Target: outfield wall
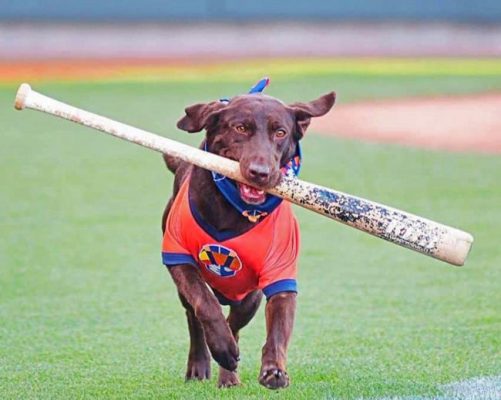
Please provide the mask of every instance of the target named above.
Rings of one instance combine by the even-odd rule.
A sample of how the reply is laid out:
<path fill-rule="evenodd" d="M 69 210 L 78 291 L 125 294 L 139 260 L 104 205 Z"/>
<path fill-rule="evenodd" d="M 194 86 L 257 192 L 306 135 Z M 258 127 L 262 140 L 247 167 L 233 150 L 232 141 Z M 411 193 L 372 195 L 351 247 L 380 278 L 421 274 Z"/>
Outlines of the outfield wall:
<path fill-rule="evenodd" d="M 393 20 L 416 21 L 492 22 L 501 22 L 501 1 L 497 0 L 355 0 L 348 1 L 344 0 L 254 0 L 250 1 L 228 0 L 90 0 L 26 0 L 22 1 L 0 0 L 0 21 L 154 21 L 230 21 L 297 20 L 311 19 L 316 20 L 384 21 Z"/>

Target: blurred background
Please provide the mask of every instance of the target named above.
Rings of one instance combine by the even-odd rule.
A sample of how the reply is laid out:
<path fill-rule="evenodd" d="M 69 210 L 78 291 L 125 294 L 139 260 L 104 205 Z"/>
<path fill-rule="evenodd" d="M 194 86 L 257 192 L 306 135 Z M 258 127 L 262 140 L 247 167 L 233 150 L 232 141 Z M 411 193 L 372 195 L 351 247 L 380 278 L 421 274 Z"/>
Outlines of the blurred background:
<path fill-rule="evenodd" d="M 172 179 L 158 155 L 64 121 L 30 111 L 15 112 L 12 105 L 18 84 L 28 81 L 34 89 L 74 105 L 197 146 L 202 137 L 176 131 L 175 123 L 187 105 L 245 93 L 263 75 L 272 78 L 267 93 L 289 102 L 311 100 L 331 90 L 337 91 L 337 103 L 330 114 L 313 122 L 303 142 L 303 179 L 419 214 L 473 233 L 476 241 L 465 268 L 455 268 L 379 240 L 297 207 L 302 233 L 299 309 L 288 365 L 293 384 L 279 398 L 499 399 L 501 388 L 501 291 L 499 229 L 501 225 L 501 2 L 493 0 L 264 1 L 206 0 L 167 1 L 0 0 L 0 398 L 262 398 L 269 394 L 256 383 L 265 328 L 263 309 L 241 335 L 241 376 L 245 386 L 231 391 L 217 391 L 215 382 L 190 385 L 183 383 L 188 344 L 185 317 L 174 287 L 160 260 L 160 216 L 171 193 Z"/>
<path fill-rule="evenodd" d="M 179 1 L 145 0 L 141 2 L 130 0 L 102 2 L 95 0 L 53 0 L 17 2 L 2 0 L 0 4 L 0 54 L 4 59 L 86 58 L 106 58 L 163 59 L 194 57 L 216 60 L 221 57 L 326 56 L 485 56 L 496 57 L 501 53 L 501 4 L 494 0 L 483 0 L 474 3 L 460 0 L 435 1 L 431 0 L 327 1 L 277 1 L 195 0 Z"/>

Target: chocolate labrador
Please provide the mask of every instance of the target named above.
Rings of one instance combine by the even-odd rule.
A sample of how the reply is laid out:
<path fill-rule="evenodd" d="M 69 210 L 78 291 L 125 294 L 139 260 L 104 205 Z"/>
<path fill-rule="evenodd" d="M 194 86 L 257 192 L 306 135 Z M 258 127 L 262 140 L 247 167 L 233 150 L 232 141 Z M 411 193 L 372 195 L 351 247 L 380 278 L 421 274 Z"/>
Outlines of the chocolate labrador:
<path fill-rule="evenodd" d="M 289 204 L 265 193 L 265 189 L 275 186 L 285 173 L 297 173 L 300 155 L 299 144 L 312 118 L 326 114 L 334 104 L 335 94 L 331 92 L 311 102 L 287 105 L 275 98 L 262 94 L 241 95 L 226 101 L 217 101 L 189 106 L 177 124 L 178 128 L 191 133 L 207 130 L 202 146 L 205 150 L 239 162 L 242 175 L 252 186 L 237 183 L 219 175 L 164 155 L 167 166 L 175 175 L 173 194 L 165 209 L 162 222 L 164 237 L 162 256 L 176 286 L 182 304 L 186 310 L 190 339 L 186 379 L 210 379 L 211 355 L 220 366 L 218 387 L 228 387 L 240 384 L 237 369 L 239 358 L 238 337 L 240 329 L 247 325 L 258 309 L 264 292 L 267 301 L 265 310 L 267 338 L 263 348 L 259 382 L 270 390 L 289 386 L 289 377 L 286 371 L 287 348 L 293 327 L 296 305 L 296 267 L 299 244 L 299 230 Z M 221 304 L 230 306 L 228 318 L 224 317 Z"/>

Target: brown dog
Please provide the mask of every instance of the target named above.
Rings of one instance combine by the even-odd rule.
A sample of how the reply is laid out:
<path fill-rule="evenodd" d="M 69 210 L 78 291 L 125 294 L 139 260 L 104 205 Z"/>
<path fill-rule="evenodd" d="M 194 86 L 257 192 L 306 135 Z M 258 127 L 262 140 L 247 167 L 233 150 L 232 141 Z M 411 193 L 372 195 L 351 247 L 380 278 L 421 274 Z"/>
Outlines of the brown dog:
<path fill-rule="evenodd" d="M 173 194 L 166 207 L 162 222 L 164 233 L 164 261 L 177 287 L 180 299 L 186 311 L 190 336 L 190 345 L 186 379 L 210 379 L 210 353 L 220 366 L 218 387 L 228 387 L 240 384 L 236 370 L 239 359 L 238 333 L 254 316 L 261 302 L 263 291 L 266 295 L 266 342 L 262 350 L 262 364 L 258 382 L 270 389 L 288 387 L 289 379 L 286 369 L 287 348 L 293 327 L 296 306 L 295 267 L 297 252 L 287 248 L 299 246 L 294 217 L 284 219 L 289 225 L 272 226 L 282 214 L 290 212 L 288 204 L 284 202 L 268 215 L 264 213 L 261 218 L 245 218 L 221 193 L 211 172 L 165 156 L 166 165 L 175 175 Z M 206 138 L 202 145 L 208 151 L 238 161 L 242 174 L 253 186 L 237 185 L 240 200 L 247 204 L 258 205 L 266 201 L 268 195 L 262 190 L 276 185 L 281 180 L 281 169 L 297 152 L 298 141 L 303 137 L 311 118 L 325 115 L 334 104 L 336 95 L 332 92 L 312 102 L 287 105 L 272 97 L 260 94 L 240 95 L 227 102 L 217 101 L 205 104 L 196 104 L 185 109 L 186 114 L 178 123 L 178 128 L 190 132 L 206 131 Z M 275 236 L 285 236 L 286 247 L 282 248 L 274 263 L 251 268 L 239 248 L 227 249 L 228 237 L 244 237 L 258 231 L 258 247 L 271 246 Z M 231 292 L 234 281 L 235 297 L 229 299 L 214 282 L 221 282 L 224 289 Z M 219 303 L 231 305 L 229 314 L 226 320 Z M 265 225 L 271 225 L 272 239 L 260 232 Z M 198 234 L 210 242 L 202 246 L 205 242 L 193 242 Z M 281 266 L 281 262 L 290 258 L 290 269 Z M 191 250 L 183 247 L 183 240 L 192 244 L 186 246 L 194 246 Z M 186 213 L 187 222 L 180 219 L 182 213 Z M 183 205 L 181 197 L 186 198 L 187 205 Z M 212 249 L 221 253 L 210 254 Z"/>

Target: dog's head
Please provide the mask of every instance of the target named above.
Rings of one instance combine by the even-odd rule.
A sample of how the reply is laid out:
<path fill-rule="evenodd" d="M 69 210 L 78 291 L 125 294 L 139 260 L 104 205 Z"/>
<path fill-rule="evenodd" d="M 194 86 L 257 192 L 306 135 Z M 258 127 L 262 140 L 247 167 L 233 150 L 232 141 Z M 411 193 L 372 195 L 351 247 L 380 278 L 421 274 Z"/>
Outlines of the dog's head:
<path fill-rule="evenodd" d="M 217 101 L 192 105 L 185 109 L 186 115 L 178 121 L 177 127 L 188 132 L 198 132 L 206 128 L 206 141 L 208 149 L 214 153 L 240 162 L 241 175 L 252 184 L 253 188 L 239 183 L 241 199 L 250 204 L 259 204 L 265 201 L 266 195 L 263 190 L 274 186 L 279 183 L 281 176 L 280 169 L 295 155 L 297 143 L 303 137 L 312 117 L 318 117 L 327 113 L 334 105 L 335 93 L 331 92 L 311 102 L 287 105 L 275 98 L 261 94 L 251 94 L 234 97 L 228 102 Z"/>

